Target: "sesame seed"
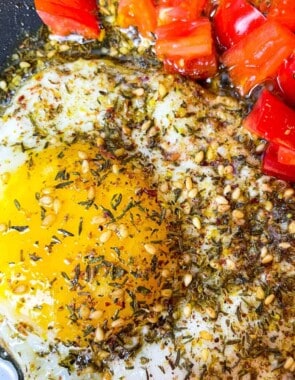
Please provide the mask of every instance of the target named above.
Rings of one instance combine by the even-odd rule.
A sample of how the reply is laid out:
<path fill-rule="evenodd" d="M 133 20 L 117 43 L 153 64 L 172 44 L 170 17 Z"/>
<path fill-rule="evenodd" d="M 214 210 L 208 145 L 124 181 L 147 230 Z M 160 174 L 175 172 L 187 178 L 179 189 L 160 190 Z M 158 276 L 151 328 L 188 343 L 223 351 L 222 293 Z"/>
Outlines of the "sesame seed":
<path fill-rule="evenodd" d="M 195 161 L 198 165 L 199 164 L 204 160 L 204 156 L 205 156 L 203 151 L 199 151 L 195 156 Z"/>
<path fill-rule="evenodd" d="M 183 278 L 183 282 L 185 286 L 186 287 L 187 287 L 191 284 L 192 280 L 193 279 L 192 274 L 188 273 L 189 274 L 185 274 Z"/>
<path fill-rule="evenodd" d="M 268 264 L 272 262 L 274 258 L 273 255 L 269 254 L 268 254 L 262 258 L 261 261 L 262 264 Z"/>
<path fill-rule="evenodd" d="M 263 300 L 265 297 L 265 293 L 261 286 L 259 286 L 258 288 L 257 286 L 256 293 L 255 295 L 258 300 Z"/>
<path fill-rule="evenodd" d="M 269 305 L 274 301 L 275 297 L 275 295 L 273 294 L 268 295 L 265 299 L 264 302 L 265 305 Z"/>
<path fill-rule="evenodd" d="M 101 137 L 97 137 L 96 139 L 96 143 L 97 147 L 102 147 L 104 144 L 104 139 Z"/>
<path fill-rule="evenodd" d="M 285 199 L 286 200 L 290 199 L 294 194 L 294 189 L 290 188 L 289 188 L 285 190 L 283 195 Z"/>
<path fill-rule="evenodd" d="M 238 187 L 234 189 L 231 195 L 231 198 L 236 201 L 240 198 L 241 194 L 241 191 L 239 187 Z"/>
<path fill-rule="evenodd" d="M 186 177 L 185 182 L 185 186 L 187 190 L 191 190 L 193 187 L 193 183 L 191 177 Z"/>
<path fill-rule="evenodd" d="M 201 338 L 208 341 L 212 341 L 213 339 L 213 337 L 211 333 L 205 330 L 201 330 L 203 331 L 200 331 L 200 338 Z"/>
<path fill-rule="evenodd" d="M 95 187 L 93 186 L 91 186 L 88 190 L 87 196 L 88 200 L 93 200 L 95 197 Z"/>
<path fill-rule="evenodd" d="M 20 62 L 19 66 L 21 67 L 19 68 L 26 69 L 24 68 L 29 68 L 31 66 L 29 62 L 21 61 L 23 62 Z"/>
<path fill-rule="evenodd" d="M 228 200 L 223 196 L 219 195 L 215 197 L 215 203 L 219 205 L 228 205 Z"/>
<path fill-rule="evenodd" d="M 121 318 L 120 318 L 116 320 L 111 323 L 111 327 L 114 328 L 122 327 L 125 323 L 125 321 Z"/>
<path fill-rule="evenodd" d="M 285 362 L 284 365 L 284 369 L 289 370 L 292 366 L 294 364 L 294 360 L 293 358 L 289 356 L 290 357 L 287 357 Z"/>
<path fill-rule="evenodd" d="M 60 212 L 61 206 L 61 201 L 57 198 L 56 197 L 53 201 L 53 203 L 52 208 L 55 214 L 58 214 L 59 210 Z"/>
<path fill-rule="evenodd" d="M 147 243 L 147 244 L 144 245 L 144 247 L 147 253 L 152 254 L 150 255 L 154 255 L 158 252 L 157 251 L 156 247 L 152 244 Z"/>
<path fill-rule="evenodd" d="M 195 188 L 194 188 L 190 190 L 188 194 L 188 197 L 192 199 L 196 197 L 198 192 L 199 191 Z"/>
<path fill-rule="evenodd" d="M 53 202 L 53 198 L 49 196 L 44 196 L 39 199 L 39 204 L 43 206 L 48 207 L 52 206 Z"/>
<path fill-rule="evenodd" d="M 172 290 L 170 289 L 164 289 L 161 291 L 161 295 L 166 298 L 170 298 L 172 294 Z"/>
<path fill-rule="evenodd" d="M 83 174 L 85 174 L 89 172 L 89 164 L 88 160 L 83 160 L 82 162 L 82 166 L 81 164 L 82 168 L 81 169 Z"/>
<path fill-rule="evenodd" d="M 84 160 L 88 159 L 88 156 L 86 152 L 82 151 L 78 151 L 78 158 L 82 160 Z"/>
<path fill-rule="evenodd" d="M 104 332 L 102 328 L 98 326 L 95 331 L 95 335 L 94 340 L 98 342 L 99 342 L 103 341 L 105 336 Z"/>
<path fill-rule="evenodd" d="M 94 310 L 96 311 L 91 312 L 89 316 L 90 319 L 95 320 L 101 318 L 103 314 L 103 311 L 99 310 Z"/>
<path fill-rule="evenodd" d="M 186 304 L 183 310 L 183 315 L 187 318 L 191 316 L 192 312 L 192 308 L 191 304 L 187 304 L 187 306 Z"/>
<path fill-rule="evenodd" d="M 44 219 L 42 221 L 42 226 L 45 227 L 49 227 L 54 223 L 56 218 L 55 215 L 51 214 L 47 214 L 49 215 L 46 215 Z"/>
<path fill-rule="evenodd" d="M 212 319 L 216 319 L 217 315 L 216 311 L 211 307 L 207 307 L 205 310 L 208 316 Z"/>
<path fill-rule="evenodd" d="M 295 222 L 294 220 L 292 221 L 291 222 L 288 227 L 288 229 L 289 233 L 294 234 L 295 234 Z"/>
<path fill-rule="evenodd" d="M 199 230 L 200 230 L 202 226 L 201 227 L 201 222 L 199 218 L 200 217 L 194 216 L 192 220 L 193 225 Z"/>
<path fill-rule="evenodd" d="M 103 233 L 101 235 L 99 239 L 101 243 L 105 243 L 111 238 L 112 232 L 113 231 L 108 230 Z"/>

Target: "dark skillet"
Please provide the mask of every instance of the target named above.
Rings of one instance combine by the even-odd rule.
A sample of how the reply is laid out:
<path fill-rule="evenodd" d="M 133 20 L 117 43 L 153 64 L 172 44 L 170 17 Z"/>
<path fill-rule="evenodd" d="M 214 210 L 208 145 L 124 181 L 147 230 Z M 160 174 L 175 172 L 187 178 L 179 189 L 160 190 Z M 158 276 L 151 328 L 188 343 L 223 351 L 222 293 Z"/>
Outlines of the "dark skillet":
<path fill-rule="evenodd" d="M 34 9 L 33 0 L 0 0 L 0 69 L 4 66 L 7 59 L 23 38 L 28 34 L 36 31 L 41 24 L 40 20 Z"/>
<path fill-rule="evenodd" d="M 36 31 L 40 27 L 41 22 L 34 9 L 33 0 L 0 0 L 0 71 L 5 65 L 7 60 L 17 46 L 25 36 Z M 24 379 L 20 369 L 10 354 L 9 354 L 0 346 L 0 379 L 7 380 L 20 380 Z"/>

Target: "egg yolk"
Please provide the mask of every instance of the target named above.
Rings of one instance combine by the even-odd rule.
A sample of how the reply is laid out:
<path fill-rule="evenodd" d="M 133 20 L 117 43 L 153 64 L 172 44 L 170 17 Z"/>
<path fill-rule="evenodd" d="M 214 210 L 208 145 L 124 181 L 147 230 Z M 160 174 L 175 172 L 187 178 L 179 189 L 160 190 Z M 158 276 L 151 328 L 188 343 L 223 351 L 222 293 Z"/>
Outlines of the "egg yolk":
<path fill-rule="evenodd" d="M 137 326 L 149 320 L 155 320 L 155 311 L 160 311 L 171 294 L 165 273 L 171 272 L 172 261 L 169 256 L 169 245 L 163 211 L 156 200 L 155 191 L 151 189 L 144 171 L 133 163 L 123 164 L 99 152 L 97 147 L 87 142 L 78 142 L 73 144 L 47 148 L 40 152 L 31 153 L 26 163 L 16 170 L 4 186 L 0 206 L 0 297 L 1 303 L 16 316 L 18 321 L 28 322 L 42 334 L 53 330 L 58 339 L 83 346 L 94 340 L 101 341 L 132 324 Z"/>

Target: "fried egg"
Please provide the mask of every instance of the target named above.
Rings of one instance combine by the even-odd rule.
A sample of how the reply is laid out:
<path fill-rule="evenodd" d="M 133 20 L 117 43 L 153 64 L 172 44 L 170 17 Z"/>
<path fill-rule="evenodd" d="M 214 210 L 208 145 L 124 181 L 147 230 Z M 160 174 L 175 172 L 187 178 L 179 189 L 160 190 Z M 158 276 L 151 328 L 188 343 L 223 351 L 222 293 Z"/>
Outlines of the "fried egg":
<path fill-rule="evenodd" d="M 0 241 L 1 257 L 0 276 L 1 320 L 0 333 L 3 344 L 19 364 L 27 379 L 73 379 L 138 379 L 239 378 L 254 373 L 261 379 L 275 379 L 278 373 L 289 373 L 283 367 L 292 354 L 292 318 L 293 234 L 293 196 L 288 185 L 261 175 L 257 158 L 261 151 L 261 141 L 242 129 L 243 104 L 230 98 L 211 95 L 193 82 L 152 69 L 143 71 L 106 60 L 80 60 L 51 66 L 26 80 L 11 101 L 0 121 L 1 192 Z M 283 200 L 285 215 L 278 215 Z"/>

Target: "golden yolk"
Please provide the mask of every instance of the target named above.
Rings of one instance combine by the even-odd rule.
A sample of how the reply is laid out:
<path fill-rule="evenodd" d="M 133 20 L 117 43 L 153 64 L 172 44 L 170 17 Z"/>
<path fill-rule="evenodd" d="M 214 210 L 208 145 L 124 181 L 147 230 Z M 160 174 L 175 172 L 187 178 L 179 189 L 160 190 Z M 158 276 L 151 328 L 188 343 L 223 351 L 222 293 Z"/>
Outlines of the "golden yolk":
<path fill-rule="evenodd" d="M 153 315 L 154 306 L 164 303 L 169 291 L 161 273 L 170 267 L 166 226 L 163 222 L 163 213 L 141 169 L 135 168 L 130 163 L 123 166 L 114 160 L 99 154 L 98 149 L 85 142 L 45 149 L 41 152 L 32 154 L 27 162 L 12 174 L 3 192 L 3 197 L 0 201 L 1 214 L 0 218 L 0 297 L 20 320 L 38 326 L 41 334 L 50 330 L 57 331 L 56 336 L 63 341 L 73 341 L 82 346 L 91 340 L 102 340 L 130 324 L 139 324 Z"/>

